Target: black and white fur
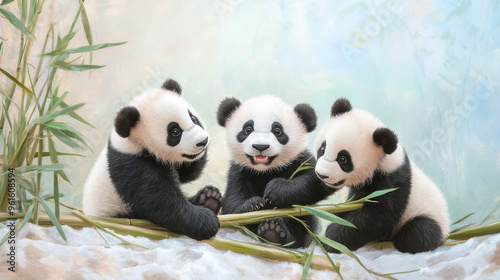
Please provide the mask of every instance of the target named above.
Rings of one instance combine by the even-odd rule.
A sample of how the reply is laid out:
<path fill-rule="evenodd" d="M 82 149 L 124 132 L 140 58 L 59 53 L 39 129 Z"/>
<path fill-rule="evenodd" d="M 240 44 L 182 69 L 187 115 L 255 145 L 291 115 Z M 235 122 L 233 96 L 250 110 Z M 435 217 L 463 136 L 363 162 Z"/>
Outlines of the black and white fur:
<path fill-rule="evenodd" d="M 370 242 L 392 240 L 398 251 L 414 253 L 433 250 L 442 244 L 449 232 L 449 220 L 446 201 L 437 186 L 416 166 L 410 161 L 403 147 L 399 144 L 397 136 L 380 121 L 365 111 L 353 109 L 347 99 L 340 98 L 333 104 L 330 118 L 321 130 L 315 142 L 317 154 L 316 174 L 330 187 L 339 188 L 346 186 L 350 188 L 350 198 L 359 199 L 379 190 L 398 188 L 397 190 L 374 199 L 380 203 L 366 203 L 361 209 L 343 214 L 342 217 L 354 224 L 356 228 L 348 227 L 332 223 L 325 232 L 326 237 L 343 244 L 353 251 Z M 328 249 L 333 252 L 338 252 L 332 248 Z"/>
<path fill-rule="evenodd" d="M 299 104 L 293 108 L 276 97 L 268 96 L 263 96 L 250 99 L 242 104 L 237 98 L 227 98 L 220 103 L 217 114 L 218 123 L 226 129 L 226 140 L 231 161 L 228 175 L 226 192 L 223 201 L 222 214 L 240 213 L 276 207 L 289 207 L 295 204 L 306 205 L 313 204 L 325 198 L 334 191 L 323 184 L 315 174 L 313 169 L 304 170 L 296 174 L 292 180 L 288 179 L 303 162 L 310 158 L 309 163 L 314 165 L 315 161 L 310 152 L 306 149 L 307 133 L 313 131 L 316 126 L 316 113 L 308 104 Z M 311 241 L 307 232 L 303 225 L 290 218 L 267 220 L 259 224 L 247 226 L 263 238 L 274 243 L 285 244 L 294 242 L 290 247 L 303 247 L 308 245 Z M 315 231 L 317 220 L 311 216 L 305 216 L 301 218 Z"/>
<path fill-rule="evenodd" d="M 84 186 L 83 201 L 83 209 L 86 215 L 139 218 L 146 219 L 173 232 L 186 235 L 198 240 L 210 238 L 215 235 L 219 227 L 219 222 L 216 216 L 220 207 L 221 193 L 215 188 L 208 185 L 188 200 L 181 191 L 180 185 L 194 180 L 199 177 L 206 163 L 207 151 L 209 137 L 198 114 L 180 95 L 182 90 L 175 80 L 167 80 L 160 89 L 151 90 L 136 97 L 129 105 L 120 110 L 115 119 L 114 127 L 107 145 L 98 158 Z"/>

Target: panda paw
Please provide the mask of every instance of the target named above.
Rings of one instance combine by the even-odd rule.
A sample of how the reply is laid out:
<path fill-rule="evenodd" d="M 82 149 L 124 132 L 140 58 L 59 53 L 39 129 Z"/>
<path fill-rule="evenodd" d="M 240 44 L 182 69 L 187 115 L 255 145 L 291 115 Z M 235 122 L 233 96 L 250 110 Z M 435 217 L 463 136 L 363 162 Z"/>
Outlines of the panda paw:
<path fill-rule="evenodd" d="M 265 189 L 264 194 L 264 200 L 269 204 L 273 206 L 282 207 L 286 207 L 292 205 L 286 202 L 286 195 L 283 194 L 286 193 L 287 187 L 286 187 L 290 180 L 282 178 L 275 178 L 268 182 Z"/>
<path fill-rule="evenodd" d="M 219 190 L 216 188 L 212 186 L 207 186 L 200 190 L 198 199 L 197 204 L 205 207 L 210 209 L 211 210 L 217 215 L 220 209 L 222 200 L 222 196 Z"/>
<path fill-rule="evenodd" d="M 255 196 L 247 200 L 244 205 L 244 209 L 246 212 L 250 212 L 264 209 L 266 207 L 266 203 L 262 197 Z"/>
<path fill-rule="evenodd" d="M 284 244 L 288 243 L 290 234 L 287 228 L 282 219 L 275 219 L 273 220 L 266 220 L 261 223 L 258 228 L 257 234 L 264 239 L 270 242 L 280 244 Z"/>

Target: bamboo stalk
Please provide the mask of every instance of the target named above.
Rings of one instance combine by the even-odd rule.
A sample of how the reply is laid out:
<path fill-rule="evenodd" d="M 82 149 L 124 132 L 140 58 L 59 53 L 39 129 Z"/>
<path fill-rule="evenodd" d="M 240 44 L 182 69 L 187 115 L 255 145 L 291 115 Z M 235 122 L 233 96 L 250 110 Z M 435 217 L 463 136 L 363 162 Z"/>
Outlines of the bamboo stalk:
<path fill-rule="evenodd" d="M 307 258 L 306 254 L 302 252 L 287 249 L 272 247 L 254 243 L 250 243 L 217 237 L 213 237 L 212 239 L 200 241 L 210 245 L 216 249 L 221 250 L 229 250 L 240 253 L 261 257 L 278 261 L 283 261 L 304 264 Z M 157 240 L 172 238 L 182 236 L 170 232 L 165 229 L 161 230 L 156 229 L 142 228 L 136 226 L 123 224 L 124 219 L 117 219 L 119 223 L 108 222 L 103 220 L 97 222 L 90 218 L 73 211 L 74 215 L 61 215 L 60 219 L 60 223 L 78 229 L 84 227 L 93 227 L 96 223 L 105 228 L 111 229 L 120 234 L 136 236 L 141 236 Z M 311 263 L 311 267 L 320 270 L 333 270 L 334 269 L 326 257 L 318 255 L 313 255 Z M 50 218 L 45 214 L 39 214 L 39 226 L 52 226 Z M 0 221 L 4 221 L 13 218 L 23 218 L 22 212 L 12 216 L 7 213 L 0 213 Z M 339 267 L 341 263 L 334 263 Z M 139 219 L 138 224 L 144 221 Z M 105 218 L 109 220 L 112 218 Z"/>
<path fill-rule="evenodd" d="M 269 219 L 293 216 L 297 216 L 312 215 L 308 211 L 300 209 L 299 207 L 294 207 L 292 208 L 284 208 L 268 210 L 263 210 L 244 213 L 236 214 L 231 214 L 219 215 L 218 217 L 222 227 L 226 227 L 232 225 L 244 225 L 257 223 Z M 331 213 L 339 213 L 343 212 L 352 211 L 359 209 L 363 206 L 362 200 L 352 202 L 348 203 L 325 205 L 313 206 L 311 208 L 322 210 Z"/>
<path fill-rule="evenodd" d="M 229 227 L 233 225 L 245 225 L 257 223 L 268 219 L 272 219 L 281 217 L 298 216 L 311 215 L 311 213 L 298 207 L 291 208 L 284 208 L 249 212 L 237 214 L 227 214 L 218 216 L 221 227 Z M 106 217 L 90 217 L 94 220 L 101 222 L 106 222 L 125 225 L 131 225 L 143 228 L 154 229 L 163 229 L 147 220 L 141 219 L 118 218 Z M 338 213 L 357 210 L 361 208 L 363 204 L 362 200 L 352 201 L 354 202 L 326 205 L 312 206 L 309 208 L 319 209 L 331 213 Z M 24 217 L 22 213 L 17 214 L 14 216 L 10 216 L 5 213 L 0 213 L 0 222 L 4 221 L 8 218 L 19 218 Z M 61 223 L 65 224 L 74 220 L 76 217 L 69 215 L 60 215 Z M 40 222 L 43 223 L 51 220 L 47 217 L 40 217 Z"/>
<path fill-rule="evenodd" d="M 449 235 L 448 239 L 453 240 L 465 240 L 474 237 L 482 236 L 490 234 L 495 234 L 500 233 L 500 221 L 492 223 L 483 225 L 481 225 L 467 228 L 454 232 Z"/>

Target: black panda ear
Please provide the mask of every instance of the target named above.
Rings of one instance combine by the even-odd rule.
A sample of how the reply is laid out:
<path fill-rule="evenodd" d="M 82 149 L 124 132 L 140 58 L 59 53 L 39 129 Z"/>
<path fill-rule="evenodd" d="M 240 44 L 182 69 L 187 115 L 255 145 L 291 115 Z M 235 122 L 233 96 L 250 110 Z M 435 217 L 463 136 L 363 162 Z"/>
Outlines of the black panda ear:
<path fill-rule="evenodd" d="M 382 146 L 384 151 L 387 155 L 392 153 L 397 149 L 398 139 L 395 133 L 389 129 L 387 128 L 377 128 L 373 134 L 373 138 L 374 142 L 380 146 Z"/>
<path fill-rule="evenodd" d="M 139 112 L 136 107 L 128 106 L 120 110 L 120 111 L 117 115 L 114 123 L 115 129 L 118 134 L 119 135 L 124 138 L 128 137 L 130 134 L 131 129 L 136 125 L 139 120 L 140 116 Z"/>
<path fill-rule="evenodd" d="M 317 116 L 315 111 L 310 105 L 303 103 L 296 105 L 294 108 L 295 113 L 297 114 L 299 118 L 305 126 L 307 130 L 307 132 L 311 132 L 316 128 L 317 124 Z"/>
<path fill-rule="evenodd" d="M 217 120 L 219 125 L 223 127 L 224 127 L 227 121 L 227 120 L 230 116 L 241 104 L 241 102 L 237 99 L 233 97 L 228 97 L 223 100 L 219 105 L 217 113 Z"/>
<path fill-rule="evenodd" d="M 344 98 L 338 98 L 334 103 L 331 108 L 331 117 L 334 117 L 350 111 L 351 111 L 352 107 L 348 99 Z"/>
<path fill-rule="evenodd" d="M 182 91 L 181 87 L 178 82 L 172 79 L 168 79 L 163 83 L 162 87 L 163 89 L 172 91 L 178 93 L 180 96 Z"/>

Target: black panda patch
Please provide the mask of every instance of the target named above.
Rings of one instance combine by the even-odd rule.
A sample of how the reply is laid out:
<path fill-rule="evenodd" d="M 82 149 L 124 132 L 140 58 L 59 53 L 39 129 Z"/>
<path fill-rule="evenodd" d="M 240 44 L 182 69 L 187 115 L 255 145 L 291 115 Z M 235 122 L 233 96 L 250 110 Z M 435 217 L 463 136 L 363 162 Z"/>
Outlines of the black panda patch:
<path fill-rule="evenodd" d="M 308 133 L 309 132 L 313 132 L 317 125 L 317 116 L 315 110 L 309 105 L 304 103 L 300 103 L 302 104 L 299 104 L 294 107 L 294 111 L 305 126 Z"/>
<path fill-rule="evenodd" d="M 163 89 L 168 90 L 175 92 L 180 95 L 181 95 L 182 89 L 179 83 L 176 81 L 172 79 L 169 79 L 165 81 L 162 86 Z"/>
<path fill-rule="evenodd" d="M 140 114 L 136 107 L 131 106 L 127 106 L 120 110 L 115 119 L 114 125 L 116 131 L 121 137 L 125 138 L 129 136 L 131 129 L 137 124 L 138 120 L 139 122 Z"/>
<path fill-rule="evenodd" d="M 217 115 L 217 120 L 219 125 L 223 127 L 224 127 L 227 121 L 230 116 L 241 104 L 241 102 L 237 99 L 233 97 L 228 97 L 223 100 L 220 104 L 218 108 Z"/>
<path fill-rule="evenodd" d="M 204 128 L 201 124 L 196 116 L 194 116 L 188 109 L 188 113 L 190 117 L 194 124 L 199 126 L 204 129 Z"/>
<path fill-rule="evenodd" d="M 349 152 L 345 150 L 341 150 L 337 155 L 337 159 L 336 160 L 340 167 L 344 172 L 348 173 L 354 170 L 354 167 L 351 156 Z"/>
<path fill-rule="evenodd" d="M 182 130 L 177 122 L 171 122 L 167 127 L 167 143 L 168 145 L 173 147 L 179 144 L 181 140 L 183 130 Z"/>
<path fill-rule="evenodd" d="M 289 138 L 287 134 L 285 132 L 282 125 L 278 122 L 274 122 L 272 125 L 272 127 L 271 131 L 277 139 L 280 144 L 285 145 L 288 143 Z"/>
<path fill-rule="evenodd" d="M 242 132 L 241 130 L 237 135 L 237 140 L 240 144 L 241 143 L 246 140 L 246 139 L 254 130 L 254 121 L 252 120 L 246 121 L 242 128 Z"/>
<path fill-rule="evenodd" d="M 395 133 L 389 129 L 387 128 L 377 128 L 373 134 L 373 138 L 374 142 L 383 147 L 383 149 L 386 154 L 390 154 L 392 153 L 397 149 L 398 139 Z"/>
<path fill-rule="evenodd" d="M 324 155 L 326 148 L 326 141 L 327 140 L 323 141 L 320 147 L 317 152 L 317 159 L 318 159 Z"/>
<path fill-rule="evenodd" d="M 348 99 L 344 98 L 340 98 L 336 100 L 332 106 L 331 111 L 331 117 L 339 116 L 340 115 L 344 113 L 348 112 L 352 110 L 352 107 Z"/>

